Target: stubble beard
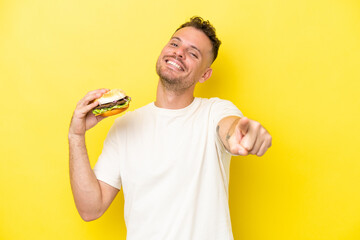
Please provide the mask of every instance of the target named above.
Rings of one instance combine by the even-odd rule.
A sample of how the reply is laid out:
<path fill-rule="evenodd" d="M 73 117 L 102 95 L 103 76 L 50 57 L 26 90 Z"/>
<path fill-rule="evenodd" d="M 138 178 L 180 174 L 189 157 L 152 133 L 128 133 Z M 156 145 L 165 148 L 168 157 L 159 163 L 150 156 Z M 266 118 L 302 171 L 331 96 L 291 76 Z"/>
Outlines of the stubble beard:
<path fill-rule="evenodd" d="M 172 71 L 167 69 L 163 69 L 159 63 L 157 61 L 156 67 L 156 71 L 159 77 L 162 84 L 167 90 L 180 94 L 187 90 L 187 89 L 191 87 L 196 83 L 186 82 L 186 77 L 177 77 L 171 76 L 171 73 L 166 72 L 168 71 Z"/>

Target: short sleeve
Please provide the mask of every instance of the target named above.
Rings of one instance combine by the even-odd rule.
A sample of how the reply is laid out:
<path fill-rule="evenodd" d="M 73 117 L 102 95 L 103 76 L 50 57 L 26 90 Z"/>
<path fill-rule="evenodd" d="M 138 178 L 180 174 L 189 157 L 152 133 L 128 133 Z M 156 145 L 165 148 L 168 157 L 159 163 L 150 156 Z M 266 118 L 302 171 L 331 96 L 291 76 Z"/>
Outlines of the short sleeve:
<path fill-rule="evenodd" d="M 100 155 L 96 164 L 94 168 L 94 172 L 98 180 L 100 180 L 120 190 L 121 188 L 120 162 L 119 149 L 118 134 L 118 127 L 116 121 L 109 131 L 104 143 L 101 155 Z"/>
<path fill-rule="evenodd" d="M 222 119 L 229 116 L 234 116 L 243 117 L 243 115 L 241 111 L 231 102 L 227 100 L 223 100 L 218 98 L 212 98 L 211 100 L 215 102 L 212 105 L 212 110 L 211 112 L 213 120 L 214 125 L 217 126 L 217 125 L 220 121 Z"/>

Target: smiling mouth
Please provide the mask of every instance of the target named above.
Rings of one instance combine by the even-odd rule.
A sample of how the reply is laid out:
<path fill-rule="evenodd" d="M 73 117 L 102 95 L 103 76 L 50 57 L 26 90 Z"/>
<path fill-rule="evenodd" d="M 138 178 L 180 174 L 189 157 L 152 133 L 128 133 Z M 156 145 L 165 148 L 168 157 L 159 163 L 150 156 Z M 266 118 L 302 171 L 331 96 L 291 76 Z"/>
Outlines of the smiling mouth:
<path fill-rule="evenodd" d="M 175 67 L 181 71 L 184 71 L 184 69 L 178 64 L 170 60 L 165 60 L 166 63 Z"/>

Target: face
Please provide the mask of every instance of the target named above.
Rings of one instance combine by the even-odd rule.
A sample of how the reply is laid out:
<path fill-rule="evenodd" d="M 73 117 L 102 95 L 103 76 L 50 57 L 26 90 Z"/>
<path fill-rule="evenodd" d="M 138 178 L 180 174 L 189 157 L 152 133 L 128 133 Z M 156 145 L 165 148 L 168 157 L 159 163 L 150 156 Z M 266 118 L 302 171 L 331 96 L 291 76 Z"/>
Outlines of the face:
<path fill-rule="evenodd" d="M 163 49 L 156 63 L 156 69 L 161 81 L 165 88 L 174 91 L 185 91 L 188 89 L 194 88 L 197 82 L 203 82 L 211 76 L 212 71 L 210 67 L 213 58 L 212 51 L 212 45 L 210 39 L 201 31 L 192 27 L 186 27 L 176 31 L 168 43 Z"/>

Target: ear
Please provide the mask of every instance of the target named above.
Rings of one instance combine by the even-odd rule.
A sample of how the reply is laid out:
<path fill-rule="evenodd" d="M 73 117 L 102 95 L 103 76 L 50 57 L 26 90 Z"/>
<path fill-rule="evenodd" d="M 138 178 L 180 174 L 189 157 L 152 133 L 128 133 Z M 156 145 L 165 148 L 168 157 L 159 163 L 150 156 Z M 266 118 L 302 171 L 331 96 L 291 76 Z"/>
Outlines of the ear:
<path fill-rule="evenodd" d="M 207 68 L 206 70 L 200 79 L 199 82 L 202 83 L 204 82 L 211 77 L 212 73 L 212 68 Z"/>

